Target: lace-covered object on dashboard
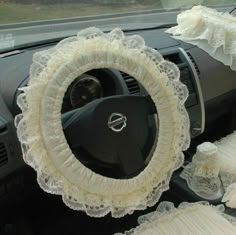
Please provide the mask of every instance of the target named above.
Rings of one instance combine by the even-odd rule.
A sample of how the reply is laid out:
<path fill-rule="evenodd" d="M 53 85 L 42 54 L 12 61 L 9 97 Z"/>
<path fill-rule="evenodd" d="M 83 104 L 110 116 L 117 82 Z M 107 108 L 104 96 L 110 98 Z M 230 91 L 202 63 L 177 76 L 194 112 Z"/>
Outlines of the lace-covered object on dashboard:
<path fill-rule="evenodd" d="M 236 70 L 236 18 L 228 13 L 229 12 L 223 13 L 219 12 L 214 9 L 209 8 L 201 6 L 196 6 L 189 10 L 185 11 L 178 15 L 177 20 L 178 25 L 174 27 L 167 30 L 166 32 L 172 34 L 174 38 L 190 43 L 197 46 L 205 51 L 213 57 L 226 65 L 230 66 L 232 70 Z"/>
<path fill-rule="evenodd" d="M 224 195 L 222 201 L 227 203 L 225 204 L 230 207 L 236 208 L 236 131 L 230 135 L 218 141 L 213 144 L 207 143 L 202 144 L 198 148 L 204 145 L 213 146 L 211 149 L 215 149 L 210 154 L 202 156 L 197 152 L 193 158 L 192 163 L 185 167 L 184 171 L 181 173 L 181 177 L 187 181 L 188 185 L 195 193 L 204 198 L 208 197 L 203 195 L 214 195 L 217 199 Z M 224 191 L 226 191 L 225 195 Z"/>
<path fill-rule="evenodd" d="M 120 217 L 131 213 L 135 210 L 141 210 L 153 205 L 158 201 L 162 192 L 168 189 L 170 178 L 174 170 L 182 166 L 184 157 L 182 151 L 187 149 L 190 143 L 189 128 L 189 118 L 184 105 L 188 95 L 188 90 L 179 80 L 179 70 L 174 64 L 164 60 L 162 56 L 157 51 L 146 46 L 142 37 L 136 35 L 126 37 L 120 29 L 116 29 L 106 34 L 96 28 L 89 28 L 81 31 L 77 36 L 62 40 L 59 44 L 52 48 L 35 54 L 30 72 L 30 78 L 28 86 L 21 89 L 23 93 L 19 95 L 18 100 L 22 113 L 16 117 L 15 121 L 18 137 L 21 143 L 24 160 L 37 171 L 39 185 L 47 192 L 62 195 L 64 203 L 72 209 L 85 211 L 88 215 L 98 217 L 104 216 L 111 211 L 112 217 Z M 158 110 L 159 121 L 158 140 L 152 158 L 146 168 L 138 175 L 130 179 L 122 180 L 105 177 L 94 172 L 83 165 L 73 154 L 67 142 L 62 129 L 61 118 L 61 108 L 64 95 L 68 87 L 76 78 L 90 70 L 100 68 L 113 68 L 129 74 L 134 77 L 146 88 L 153 100 Z M 83 138 L 83 133 L 80 133 L 80 138 Z"/>
<path fill-rule="evenodd" d="M 236 234 L 236 229 L 235 225 L 236 219 L 227 215 L 223 213 L 224 209 L 224 205 L 220 205 L 216 207 L 210 206 L 207 202 L 193 203 L 183 203 L 177 208 L 175 208 L 174 204 L 170 202 L 161 202 L 156 211 L 146 215 L 139 217 L 138 221 L 139 223 L 138 227 L 125 232 L 123 235 L 168 235 L 166 234 L 177 235 L 191 235 L 189 234 L 198 235 L 226 235 L 224 234 L 231 235 Z M 117 235 L 121 235 L 123 234 L 119 233 Z"/>

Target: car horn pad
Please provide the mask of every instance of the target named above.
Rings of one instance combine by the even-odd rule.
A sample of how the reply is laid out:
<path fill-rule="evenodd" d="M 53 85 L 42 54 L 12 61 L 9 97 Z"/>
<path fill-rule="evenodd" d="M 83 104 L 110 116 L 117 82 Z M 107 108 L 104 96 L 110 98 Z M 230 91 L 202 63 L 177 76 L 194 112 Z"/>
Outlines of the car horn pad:
<path fill-rule="evenodd" d="M 96 28 L 89 28 L 79 32 L 77 36 L 71 37 L 61 41 L 53 48 L 36 53 L 33 57 L 33 61 L 30 71 L 30 79 L 27 87 L 21 88 L 22 92 L 18 97 L 17 102 L 22 111 L 15 119 L 18 137 L 20 141 L 25 162 L 37 171 L 37 179 L 41 188 L 47 192 L 62 195 L 63 202 L 72 209 L 85 211 L 89 216 L 101 217 L 111 212 L 113 217 L 121 217 L 136 210 L 141 210 L 154 205 L 159 199 L 163 191 L 167 191 L 172 173 L 183 164 L 183 151 L 187 149 L 190 143 L 189 128 L 189 118 L 184 105 L 188 95 L 188 90 L 179 80 L 179 71 L 176 65 L 163 59 L 159 52 L 146 46 L 143 38 L 137 35 L 127 37 L 118 27 L 107 34 Z M 81 108 L 62 115 L 61 110 L 64 95 L 71 83 L 81 75 L 93 69 L 103 69 L 110 68 L 122 71 L 132 76 L 143 85 L 151 97 L 123 96 L 106 97 L 96 100 Z M 119 167 L 125 174 L 134 176 L 127 178 L 119 179 L 102 175 L 92 170 L 80 161 L 80 157 L 75 152 L 82 146 L 87 149 L 96 160 L 102 160 L 107 164 L 119 163 Z M 158 116 L 158 131 L 150 160 L 144 162 L 141 151 L 148 133 L 147 126 L 147 115 L 153 115 L 157 110 Z M 104 150 L 103 158 L 99 155 Z"/>

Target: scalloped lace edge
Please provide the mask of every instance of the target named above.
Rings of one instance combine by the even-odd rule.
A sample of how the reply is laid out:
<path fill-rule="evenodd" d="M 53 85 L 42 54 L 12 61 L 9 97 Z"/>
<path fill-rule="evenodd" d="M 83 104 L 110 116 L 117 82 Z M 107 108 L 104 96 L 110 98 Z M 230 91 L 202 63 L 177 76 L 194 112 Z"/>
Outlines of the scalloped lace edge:
<path fill-rule="evenodd" d="M 211 56 L 217 60 L 220 61 L 226 65 L 230 66 L 232 70 L 236 70 L 236 17 L 232 16 L 228 12 L 224 13 L 218 12 L 217 10 L 208 8 L 203 6 L 196 6 L 191 9 L 183 12 L 178 15 L 177 20 L 178 25 L 167 30 L 166 32 L 173 35 L 174 38 L 197 46 L 207 52 Z"/>
<path fill-rule="evenodd" d="M 218 195 L 220 191 L 224 194 L 223 197 L 222 202 L 226 202 L 227 207 L 236 208 L 236 161 L 234 157 L 236 153 L 236 130 L 233 133 L 229 135 L 214 143 L 218 149 L 217 163 L 213 162 L 209 162 L 205 159 L 197 160 L 197 157 L 193 157 L 193 161 L 186 166 L 185 166 L 183 171 L 181 172 L 180 177 L 186 180 L 188 187 L 198 195 L 203 198 L 206 194 L 210 195 L 214 194 Z M 225 190 L 222 192 L 221 188 Z"/>
<path fill-rule="evenodd" d="M 180 228 L 181 230 L 181 234 L 215 234 L 218 232 L 217 234 L 235 234 L 236 230 L 236 218 L 228 215 L 224 213 L 224 205 L 213 206 L 206 202 L 201 202 L 191 203 L 183 202 L 176 208 L 172 202 L 165 201 L 160 203 L 155 211 L 148 214 L 142 216 L 138 218 L 138 226 L 124 233 L 117 233 L 114 235 L 119 235 L 156 234 L 154 231 L 160 234 L 180 234 Z M 220 220 L 219 226 L 215 223 L 215 218 L 218 223 Z M 190 219 L 192 215 L 193 219 Z"/>

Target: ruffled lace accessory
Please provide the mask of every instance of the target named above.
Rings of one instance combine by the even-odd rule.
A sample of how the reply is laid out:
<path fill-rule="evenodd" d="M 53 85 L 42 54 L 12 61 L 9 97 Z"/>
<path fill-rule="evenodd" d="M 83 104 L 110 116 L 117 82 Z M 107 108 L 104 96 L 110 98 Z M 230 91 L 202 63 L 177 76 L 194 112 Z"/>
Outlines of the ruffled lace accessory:
<path fill-rule="evenodd" d="M 219 157 L 220 165 L 221 165 L 220 176 L 222 182 L 225 190 L 225 193 L 223 197 L 222 202 L 226 202 L 227 207 L 236 208 L 236 130 L 235 132 L 223 138 L 219 141 L 215 142 L 216 146 L 218 146 Z"/>
<path fill-rule="evenodd" d="M 214 199 L 223 197 L 222 201 L 227 203 L 225 204 L 230 207 L 236 208 L 236 142 L 236 131 L 230 135 L 221 139 L 221 140 L 214 143 L 204 143 L 198 146 L 197 151 L 193 158 L 192 162 L 186 166 L 180 176 L 186 180 L 189 187 L 198 195 L 203 198 L 208 199 Z M 203 154 L 203 158 L 199 153 L 199 149 L 201 149 L 201 146 L 207 146 L 205 145 L 211 146 L 210 148 L 215 150 L 210 154 Z"/>
<path fill-rule="evenodd" d="M 159 199 L 163 191 L 167 191 L 172 173 L 183 164 L 184 157 L 182 151 L 187 149 L 190 143 L 189 128 L 189 118 L 184 105 L 188 95 L 188 90 L 179 80 L 179 71 L 176 65 L 164 60 L 159 52 L 146 46 L 142 37 L 135 35 L 126 37 L 120 29 L 115 29 L 109 33 L 104 33 L 96 28 L 89 28 L 79 32 L 77 36 L 71 37 L 63 40 L 53 48 L 36 53 L 33 57 L 33 63 L 30 70 L 30 79 L 27 87 L 21 89 L 23 93 L 19 95 L 17 101 L 22 113 L 15 118 L 15 124 L 17 128 L 17 134 L 20 141 L 25 162 L 37 171 L 37 179 L 41 188 L 49 193 L 62 195 L 63 202 L 72 209 L 85 211 L 89 216 L 101 217 L 111 212 L 113 217 L 121 217 L 127 214 L 131 214 L 135 210 L 141 210 L 154 205 Z M 147 89 L 157 108 L 159 121 L 158 140 L 153 152 L 152 158 L 144 170 L 138 175 L 130 179 L 115 179 L 102 176 L 85 167 L 73 154 L 64 135 L 61 122 L 61 110 L 64 94 L 71 83 L 81 75 L 91 70 L 101 68 L 113 68 L 127 73 L 134 77 Z M 83 139 L 83 132 L 79 136 Z"/>
<path fill-rule="evenodd" d="M 191 235 L 189 234 L 198 235 L 225 235 L 236 234 L 236 228 L 235 226 L 236 218 L 232 217 L 228 215 L 224 214 L 224 206 L 220 205 L 216 207 L 210 205 L 206 202 L 190 203 L 182 203 L 176 208 L 173 203 L 169 202 L 161 202 L 155 211 L 146 215 L 139 217 L 138 221 L 139 225 L 137 227 L 125 232 L 123 235 L 164 235 L 168 234 L 175 235 Z M 114 235 L 122 235 L 122 233 L 118 233 Z"/>
<path fill-rule="evenodd" d="M 209 142 L 205 142 L 197 147 L 197 152 L 193 157 L 192 162 L 185 167 L 180 176 L 187 181 L 189 188 L 202 198 L 210 200 L 221 198 L 224 192 L 219 178 L 220 164 L 218 157 L 218 151 L 217 147 L 213 144 Z"/>
<path fill-rule="evenodd" d="M 229 12 L 223 13 L 217 11 L 217 10 L 208 8 L 203 6 L 196 6 L 191 9 L 186 11 L 185 11 L 178 15 L 177 20 L 178 25 L 167 30 L 166 32 L 173 35 L 173 37 L 177 39 L 197 46 L 205 51 L 214 58 L 219 61 L 226 65 L 230 66 L 232 70 L 236 71 L 236 18 L 228 13 Z"/>
<path fill-rule="evenodd" d="M 232 208 L 236 208 L 236 180 L 235 183 L 230 184 L 226 189 L 226 191 L 222 199 L 222 202 L 225 202 L 227 206 Z"/>

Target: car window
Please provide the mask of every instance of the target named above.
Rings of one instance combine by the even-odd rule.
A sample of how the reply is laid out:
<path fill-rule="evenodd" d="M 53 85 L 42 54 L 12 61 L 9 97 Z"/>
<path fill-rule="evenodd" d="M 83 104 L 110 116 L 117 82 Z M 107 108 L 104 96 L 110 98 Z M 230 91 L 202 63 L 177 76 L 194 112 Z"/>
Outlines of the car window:
<path fill-rule="evenodd" d="M 2 0 L 0 6 L 0 24 L 14 24 L 22 22 L 42 21 L 46 20 L 55 19 L 62 19 L 75 17 L 79 17 L 99 15 L 105 15 L 110 14 L 114 15 L 120 13 L 129 12 L 133 12 L 149 10 L 156 10 L 165 11 L 171 9 L 183 8 L 187 8 L 200 4 L 207 5 L 216 6 L 235 3 L 235 0 L 145 0 L 147 1 L 139 0 L 88 0 L 90 1 L 82 0 L 48 0 Z"/>

